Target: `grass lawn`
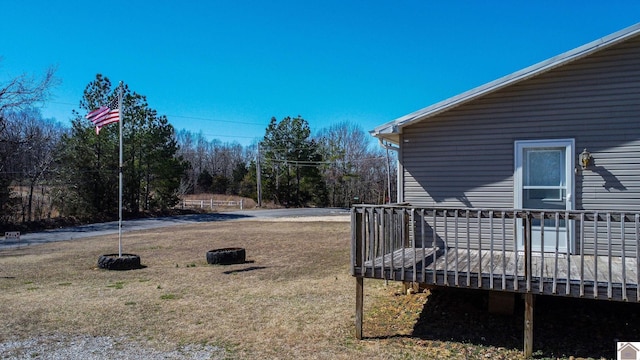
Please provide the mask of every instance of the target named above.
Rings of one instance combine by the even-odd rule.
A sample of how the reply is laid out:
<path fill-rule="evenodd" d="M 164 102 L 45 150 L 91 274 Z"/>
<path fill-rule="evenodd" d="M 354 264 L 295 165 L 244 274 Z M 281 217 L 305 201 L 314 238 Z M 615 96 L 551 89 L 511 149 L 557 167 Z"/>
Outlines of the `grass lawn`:
<path fill-rule="evenodd" d="M 140 255 L 144 268 L 130 271 L 107 271 L 96 268 L 97 259 L 102 254 L 117 252 L 117 236 L 111 235 L 4 251 L 0 254 L 0 341 L 55 335 L 85 335 L 119 337 L 160 350 L 172 350 L 187 344 L 202 344 L 223 347 L 227 358 L 268 359 L 448 359 L 521 359 L 521 333 L 510 341 L 482 341 L 483 337 L 463 339 L 426 331 L 430 324 L 425 314 L 435 319 L 439 313 L 455 310 L 425 307 L 429 294 L 401 295 L 400 283 L 365 280 L 364 341 L 354 339 L 355 281 L 349 274 L 350 227 L 348 222 L 322 222 L 231 221 L 187 225 L 142 232 L 124 233 L 123 252 Z M 227 266 L 206 264 L 207 250 L 227 247 L 244 247 L 247 253 L 247 263 Z M 521 322 L 506 320 L 515 326 L 521 332 Z"/>

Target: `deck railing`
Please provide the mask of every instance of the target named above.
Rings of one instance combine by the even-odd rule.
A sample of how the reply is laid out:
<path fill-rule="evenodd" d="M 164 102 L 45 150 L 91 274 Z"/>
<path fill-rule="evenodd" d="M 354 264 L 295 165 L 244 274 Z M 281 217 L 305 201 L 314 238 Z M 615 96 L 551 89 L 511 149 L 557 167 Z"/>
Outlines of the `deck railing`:
<path fill-rule="evenodd" d="M 380 206 L 358 205 L 352 208 L 352 235 L 351 272 L 353 276 L 450 286 L 528 293 L 640 302 L 638 287 L 640 279 L 640 212 L 594 211 L 422 208 L 407 206 Z"/>

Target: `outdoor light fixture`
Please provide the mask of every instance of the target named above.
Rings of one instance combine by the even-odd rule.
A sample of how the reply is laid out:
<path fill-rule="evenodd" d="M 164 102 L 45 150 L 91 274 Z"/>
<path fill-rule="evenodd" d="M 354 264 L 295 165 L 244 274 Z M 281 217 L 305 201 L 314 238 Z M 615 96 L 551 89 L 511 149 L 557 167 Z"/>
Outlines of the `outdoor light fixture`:
<path fill-rule="evenodd" d="M 579 156 L 579 160 L 582 167 L 582 169 L 586 169 L 590 163 L 592 159 L 592 155 L 588 152 L 586 148 L 585 148 Z"/>

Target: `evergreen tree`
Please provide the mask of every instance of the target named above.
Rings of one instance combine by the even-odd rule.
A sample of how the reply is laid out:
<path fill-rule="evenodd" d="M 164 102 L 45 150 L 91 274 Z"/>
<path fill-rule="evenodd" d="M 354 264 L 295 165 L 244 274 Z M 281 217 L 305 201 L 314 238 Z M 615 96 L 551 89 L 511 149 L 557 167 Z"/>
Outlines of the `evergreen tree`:
<path fill-rule="evenodd" d="M 61 169 L 61 175 L 69 186 L 66 191 L 59 194 L 56 200 L 62 214 L 68 216 L 77 216 L 91 218 L 97 218 L 117 215 L 118 203 L 118 149 L 119 145 L 118 132 L 118 127 L 114 125 L 103 127 L 98 137 L 92 123 L 85 119 L 83 114 L 74 111 L 70 133 L 63 135 L 57 161 Z M 109 80 L 98 75 L 96 80 L 88 85 L 85 89 L 83 98 L 80 103 L 80 107 L 88 112 L 110 102 L 117 95 L 111 91 L 111 84 Z"/>
<path fill-rule="evenodd" d="M 126 211 L 155 210 L 167 208 L 176 204 L 178 200 L 177 193 L 181 178 L 186 168 L 184 162 L 176 156 L 178 148 L 175 138 L 175 132 L 165 116 L 158 116 L 155 110 L 149 108 L 145 97 L 129 90 L 127 86 L 123 85 L 122 123 L 123 127 L 123 151 L 124 155 L 123 170 L 125 182 L 123 192 L 123 206 Z M 69 183 L 72 184 L 59 200 L 64 206 L 62 210 L 65 215 L 85 214 L 92 217 L 104 215 L 112 217 L 116 212 L 118 205 L 118 187 L 119 141 L 118 126 L 110 125 L 103 128 L 97 136 L 92 123 L 84 118 L 84 114 L 74 112 L 71 134 L 63 137 L 58 160 Z M 87 112 L 108 103 L 117 96 L 117 89 L 113 89 L 109 79 L 99 74 L 86 88 L 79 107 Z"/>
<path fill-rule="evenodd" d="M 262 143 L 264 164 L 263 170 L 265 198 L 271 198 L 278 204 L 287 206 L 322 205 L 326 204 L 326 190 L 318 167 L 322 161 L 322 157 L 319 153 L 317 143 L 310 139 L 311 132 L 307 121 L 299 116 L 295 118 L 286 117 L 279 122 L 273 117 L 267 129 Z"/>
<path fill-rule="evenodd" d="M 200 174 L 198 177 L 197 182 L 197 188 L 198 192 L 206 192 L 210 190 L 212 186 L 213 182 L 213 177 L 206 168 Z"/>
<path fill-rule="evenodd" d="M 241 189 L 241 185 L 245 177 L 249 171 L 247 167 L 247 164 L 242 162 L 238 162 L 232 171 L 231 188 L 233 194 L 240 194 Z"/>

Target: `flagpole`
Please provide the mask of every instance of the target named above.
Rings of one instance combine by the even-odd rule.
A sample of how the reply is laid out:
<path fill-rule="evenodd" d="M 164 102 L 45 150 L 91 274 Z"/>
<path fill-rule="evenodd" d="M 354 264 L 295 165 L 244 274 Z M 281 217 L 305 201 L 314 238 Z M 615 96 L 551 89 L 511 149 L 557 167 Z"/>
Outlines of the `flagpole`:
<path fill-rule="evenodd" d="M 123 106 L 122 102 L 123 94 L 123 84 L 120 80 L 119 87 L 118 95 L 119 119 L 119 208 L 118 241 L 119 257 L 122 257 L 122 217 L 123 208 L 122 210 L 123 194 L 123 137 L 122 133 L 123 115 Z"/>

